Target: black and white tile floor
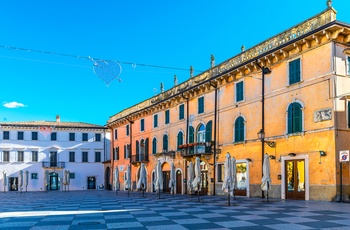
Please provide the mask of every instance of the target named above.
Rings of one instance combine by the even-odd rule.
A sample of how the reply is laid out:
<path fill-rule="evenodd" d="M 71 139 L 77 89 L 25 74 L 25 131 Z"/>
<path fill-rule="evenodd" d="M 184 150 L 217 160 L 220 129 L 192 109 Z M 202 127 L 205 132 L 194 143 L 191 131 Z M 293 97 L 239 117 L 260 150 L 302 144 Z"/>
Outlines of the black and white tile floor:
<path fill-rule="evenodd" d="M 231 200 L 231 206 L 228 206 L 227 196 L 200 196 L 199 201 L 197 196 L 161 194 L 160 199 L 157 195 L 149 193 L 131 192 L 128 197 L 126 192 L 102 191 L 75 191 L 73 192 L 34 192 L 22 193 L 12 192 L 0 193 L 0 229 L 30 229 L 34 230 L 49 229 L 55 229 L 59 230 L 70 229 L 162 229 L 170 230 L 181 229 L 290 229 L 350 229 L 350 204 L 346 203 L 280 200 L 271 199 L 266 203 L 266 199 L 237 197 Z"/>

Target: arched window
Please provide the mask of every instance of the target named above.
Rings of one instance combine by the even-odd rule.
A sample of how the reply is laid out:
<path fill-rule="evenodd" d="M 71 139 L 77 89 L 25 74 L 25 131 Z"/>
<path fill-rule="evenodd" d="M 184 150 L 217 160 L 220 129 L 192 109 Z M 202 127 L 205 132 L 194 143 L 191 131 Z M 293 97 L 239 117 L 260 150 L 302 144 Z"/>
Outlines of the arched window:
<path fill-rule="evenodd" d="M 177 148 L 179 151 L 179 146 L 183 144 L 183 132 L 181 131 L 180 130 L 177 136 Z"/>
<path fill-rule="evenodd" d="M 164 152 L 168 152 L 168 136 L 169 135 L 165 134 L 163 136 L 163 150 Z"/>
<path fill-rule="evenodd" d="M 152 141 L 152 154 L 156 154 L 157 152 L 157 139 L 154 137 Z"/>
<path fill-rule="evenodd" d="M 244 122 L 244 118 L 241 116 L 237 118 L 235 122 L 234 133 L 234 142 L 240 142 L 244 141 L 244 128 L 245 130 L 244 124 L 245 126 Z"/>
<path fill-rule="evenodd" d="M 288 123 L 287 132 L 288 134 L 302 132 L 302 106 L 300 103 L 296 102 L 289 104 L 288 110 L 287 123 Z"/>
<path fill-rule="evenodd" d="M 206 130 L 204 125 L 202 124 L 201 123 L 198 127 L 197 132 L 197 143 L 205 142 L 205 136 Z"/>

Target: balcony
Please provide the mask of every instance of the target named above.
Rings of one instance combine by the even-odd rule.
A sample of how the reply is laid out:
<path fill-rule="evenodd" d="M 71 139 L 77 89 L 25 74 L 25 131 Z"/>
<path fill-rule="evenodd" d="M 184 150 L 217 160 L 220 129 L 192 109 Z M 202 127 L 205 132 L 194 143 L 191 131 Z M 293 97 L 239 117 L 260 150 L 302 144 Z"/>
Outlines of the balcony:
<path fill-rule="evenodd" d="M 155 157 L 169 157 L 173 159 L 175 158 L 176 152 L 177 151 L 169 150 L 164 150 L 161 152 L 153 154 Z"/>
<path fill-rule="evenodd" d="M 42 163 L 42 167 L 45 168 L 65 168 L 65 162 L 51 162 L 43 161 Z"/>
<path fill-rule="evenodd" d="M 211 155 L 213 154 L 212 143 L 213 142 L 205 142 L 201 143 L 192 143 L 181 145 L 179 147 L 181 154 L 182 157 L 190 157 L 194 156 Z"/>
<path fill-rule="evenodd" d="M 150 162 L 149 161 L 149 157 L 148 154 L 138 154 L 136 155 L 132 155 L 131 158 L 131 164 L 146 163 Z"/>

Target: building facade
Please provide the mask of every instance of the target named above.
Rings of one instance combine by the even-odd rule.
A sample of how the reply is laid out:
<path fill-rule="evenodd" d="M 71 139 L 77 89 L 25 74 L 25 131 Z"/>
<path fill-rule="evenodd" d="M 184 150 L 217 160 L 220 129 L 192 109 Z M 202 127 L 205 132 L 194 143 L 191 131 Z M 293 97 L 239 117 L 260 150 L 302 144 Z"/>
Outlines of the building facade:
<path fill-rule="evenodd" d="M 61 191 L 76 190 L 96 189 L 105 187 L 103 168 L 102 162 L 106 159 L 105 144 L 106 146 L 106 127 L 86 123 L 76 122 L 61 122 L 58 115 L 55 122 L 45 121 L 23 122 L 1 122 L 0 143 L 0 175 L 1 191 L 5 192 L 10 191 L 50 191 L 57 190 Z"/>
<path fill-rule="evenodd" d="M 153 191 L 154 169 L 157 161 L 161 161 L 164 179 L 164 191 L 169 192 L 168 180 L 171 162 L 175 164 L 176 178 L 176 193 L 182 194 L 187 193 L 187 167 L 198 156 L 201 161 L 201 193 L 212 195 L 224 194 L 221 189 L 224 176 L 225 153 L 229 153 L 237 159 L 237 187 L 234 194 L 251 197 L 264 197 L 261 187 L 263 157 L 266 153 L 270 155 L 272 186 L 269 196 L 275 198 L 313 200 L 330 200 L 348 199 L 350 192 L 350 170 L 348 161 L 341 162 L 341 153 L 346 156 L 350 147 L 350 25 L 336 20 L 336 10 L 329 6 L 326 10 L 275 36 L 247 50 L 242 49 L 241 53 L 216 66 L 212 63 L 210 69 L 196 76 L 192 76 L 186 81 L 141 102 L 110 117 L 107 126 L 111 133 L 111 167 L 119 169 L 119 180 L 123 189 L 124 175 L 127 165 L 131 165 L 131 178 L 134 190 L 139 176 L 140 164 L 145 162 L 148 180 L 147 191 Z"/>

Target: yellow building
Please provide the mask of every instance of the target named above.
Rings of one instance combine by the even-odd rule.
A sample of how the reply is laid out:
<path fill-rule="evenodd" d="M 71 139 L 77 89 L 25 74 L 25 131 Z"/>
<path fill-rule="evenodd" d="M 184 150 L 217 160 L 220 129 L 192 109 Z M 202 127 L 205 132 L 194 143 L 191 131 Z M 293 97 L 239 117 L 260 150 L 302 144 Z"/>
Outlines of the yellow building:
<path fill-rule="evenodd" d="M 270 156 L 272 186 L 268 197 L 286 199 L 329 200 L 349 199 L 350 189 L 350 176 L 349 162 L 341 162 L 340 154 L 347 156 L 350 145 L 350 25 L 336 21 L 336 12 L 330 5 L 325 11 L 247 50 L 218 65 L 214 65 L 208 70 L 153 97 L 111 116 L 107 125 L 112 134 L 111 168 L 113 172 L 118 166 L 121 189 L 124 189 L 124 175 L 127 165 L 131 165 L 132 190 L 135 190 L 139 174 L 140 163 L 146 163 L 147 191 L 153 191 L 154 170 L 158 160 L 162 163 L 165 193 L 170 191 L 168 185 L 170 165 L 174 163 L 176 174 L 176 193 L 184 194 L 189 192 L 187 188 L 187 167 L 197 156 L 201 159 L 202 187 L 201 193 L 212 195 L 225 194 L 222 190 L 225 155 L 229 153 L 237 159 L 237 187 L 234 194 L 250 197 L 264 197 L 261 187 L 263 156 L 267 152 Z"/>

